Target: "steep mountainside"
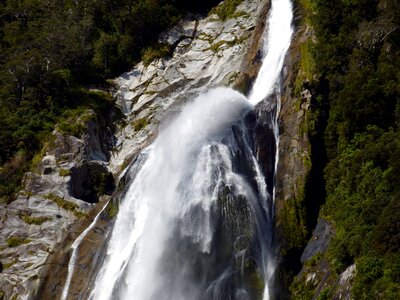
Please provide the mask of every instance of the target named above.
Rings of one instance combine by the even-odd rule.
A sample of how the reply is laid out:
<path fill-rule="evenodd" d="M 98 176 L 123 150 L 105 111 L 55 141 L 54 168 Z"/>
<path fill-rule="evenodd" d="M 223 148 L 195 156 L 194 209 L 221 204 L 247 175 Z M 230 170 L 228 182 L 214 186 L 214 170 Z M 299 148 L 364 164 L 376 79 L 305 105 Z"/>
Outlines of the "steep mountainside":
<path fill-rule="evenodd" d="M 309 70 L 314 76 L 309 78 L 307 85 L 311 93 L 311 121 L 319 126 L 310 128 L 312 154 L 310 175 L 306 181 L 305 200 L 298 210 L 298 216 L 305 216 L 305 228 L 312 229 L 320 205 L 325 202 L 318 216 L 318 222 L 308 243 L 301 256 L 301 265 L 292 263 L 290 267 L 295 274 L 301 268 L 290 288 L 292 299 L 398 299 L 400 295 L 399 268 L 399 191 L 398 163 L 399 159 L 399 137 L 398 133 L 399 119 L 399 49 L 400 7 L 397 1 L 312 1 L 299 1 L 304 25 L 314 28 L 314 39 L 303 50 L 303 72 Z M 298 258 L 302 247 L 296 252 Z M 316 138 L 313 143 L 313 134 Z"/>

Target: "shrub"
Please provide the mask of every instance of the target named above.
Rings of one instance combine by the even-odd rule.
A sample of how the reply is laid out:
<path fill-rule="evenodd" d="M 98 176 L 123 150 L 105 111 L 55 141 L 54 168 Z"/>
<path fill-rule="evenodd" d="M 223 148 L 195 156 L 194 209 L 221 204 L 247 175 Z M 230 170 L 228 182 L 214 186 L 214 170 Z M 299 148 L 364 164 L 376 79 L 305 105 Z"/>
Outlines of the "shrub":
<path fill-rule="evenodd" d="M 159 43 L 155 45 L 147 48 L 142 51 L 142 57 L 141 57 L 144 64 L 146 66 L 150 65 L 150 63 L 157 59 L 163 58 L 169 56 L 170 54 L 170 48 L 169 44 L 165 43 Z"/>

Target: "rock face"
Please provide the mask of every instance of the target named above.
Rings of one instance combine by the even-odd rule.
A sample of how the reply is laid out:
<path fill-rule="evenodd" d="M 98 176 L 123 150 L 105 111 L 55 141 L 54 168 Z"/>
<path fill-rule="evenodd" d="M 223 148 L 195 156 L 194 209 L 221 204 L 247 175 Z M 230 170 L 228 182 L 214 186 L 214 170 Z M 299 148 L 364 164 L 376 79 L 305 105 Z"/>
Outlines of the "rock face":
<path fill-rule="evenodd" d="M 0 289 L 6 299 L 22 299 L 29 298 L 38 288 L 42 271 L 50 254 L 54 252 L 57 245 L 63 241 L 72 224 L 78 223 L 85 218 L 100 194 L 113 193 L 113 179 L 106 165 L 113 139 L 109 132 L 100 126 L 93 111 L 87 111 L 84 123 L 85 133 L 80 137 L 60 134 L 57 130 L 53 134 L 52 140 L 43 150 L 40 156 L 36 158 L 38 162 L 35 170 L 26 173 L 23 182 L 23 188 L 19 193 L 17 199 L 7 206 L 0 209 L 0 259 L 3 269 L 0 275 Z"/>
<path fill-rule="evenodd" d="M 333 233 L 332 227 L 325 219 L 320 219 L 313 233 L 313 236 L 301 255 L 301 262 L 304 263 L 309 260 L 315 255 L 319 253 L 322 253 L 326 251 Z"/>
<path fill-rule="evenodd" d="M 300 264 L 301 249 L 307 238 L 307 216 L 305 212 L 306 192 L 306 186 L 312 166 L 311 164 L 312 152 L 310 140 L 310 125 L 312 98 L 312 93 L 307 89 L 308 81 L 312 78 L 307 78 L 302 67 L 303 54 L 300 49 L 312 40 L 312 30 L 306 26 L 297 24 L 290 47 L 285 59 L 281 79 L 281 105 L 278 119 L 279 133 L 279 149 L 275 188 L 275 235 L 274 239 L 277 262 L 277 270 L 275 274 L 275 285 L 274 297 L 278 299 L 286 299 L 290 297 L 288 291 L 293 274 L 289 274 Z M 295 24 L 301 18 L 299 11 L 295 10 Z"/>

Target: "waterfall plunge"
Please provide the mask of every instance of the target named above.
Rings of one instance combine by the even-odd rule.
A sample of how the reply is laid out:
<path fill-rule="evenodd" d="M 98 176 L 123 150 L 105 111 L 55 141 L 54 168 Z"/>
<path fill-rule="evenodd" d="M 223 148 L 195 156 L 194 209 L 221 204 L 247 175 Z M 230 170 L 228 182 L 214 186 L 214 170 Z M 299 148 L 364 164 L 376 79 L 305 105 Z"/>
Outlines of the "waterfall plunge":
<path fill-rule="evenodd" d="M 131 171 L 136 173 L 121 204 L 108 245 L 106 256 L 97 276 L 90 297 L 95 300 L 118 299 L 175 299 L 251 299 L 245 285 L 241 286 L 236 279 L 238 271 L 232 263 L 219 263 L 218 259 L 226 249 L 216 251 L 217 237 L 229 242 L 231 238 L 220 232 L 222 228 L 235 227 L 237 232 L 243 233 L 239 227 L 244 227 L 256 237 L 255 247 L 256 265 L 265 283 L 264 299 L 269 299 L 268 283 L 273 273 L 274 267 L 270 255 L 272 208 L 272 200 L 267 191 L 266 182 L 251 146 L 251 141 L 242 120 L 253 106 L 275 92 L 279 94 L 279 78 L 285 54 L 290 44 L 292 12 L 290 0 L 273 0 L 267 29 L 264 35 L 263 63 L 248 101 L 243 95 L 228 88 L 218 88 L 200 96 L 184 108 L 181 113 L 170 125 L 163 129 L 154 143 L 141 153 Z M 243 260 L 238 272 L 244 277 L 244 262 L 248 249 L 240 249 L 241 238 L 250 241 L 248 235 L 235 236 L 232 254 L 236 261 Z M 243 220 L 226 222 L 233 209 Z M 276 118 L 272 126 L 278 143 Z M 245 161 L 245 167 L 241 167 L 241 161 Z"/>

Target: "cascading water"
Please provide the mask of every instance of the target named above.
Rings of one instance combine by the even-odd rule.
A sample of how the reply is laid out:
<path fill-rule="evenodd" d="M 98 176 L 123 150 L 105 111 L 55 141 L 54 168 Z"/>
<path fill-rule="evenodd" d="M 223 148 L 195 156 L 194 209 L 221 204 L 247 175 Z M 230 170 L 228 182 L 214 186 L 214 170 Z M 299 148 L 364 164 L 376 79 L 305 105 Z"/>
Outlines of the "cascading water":
<path fill-rule="evenodd" d="M 268 187 L 257 160 L 250 125 L 253 106 L 275 92 L 279 94 L 278 81 L 285 54 L 290 44 L 292 13 L 290 0 L 272 0 L 268 30 L 264 35 L 264 50 L 265 57 L 249 99 L 229 88 L 218 88 L 201 95 L 185 107 L 177 118 L 161 131 L 155 142 L 141 153 L 129 170 L 133 178 L 122 200 L 107 246 L 106 255 L 92 286 L 90 299 L 100 300 L 113 299 L 172 299 L 176 300 L 201 299 L 269 299 L 269 282 L 274 270 L 271 247 L 273 203 L 272 187 Z M 275 134 L 275 142 L 278 143 L 277 116 L 280 105 L 276 105 L 271 126 Z"/>
<path fill-rule="evenodd" d="M 271 10 L 269 16 L 268 26 L 266 27 L 266 31 L 263 36 L 263 53 L 264 57 L 262 65 L 254 84 L 249 99 L 250 102 L 254 105 L 267 98 L 271 93 L 279 91 L 280 88 L 278 84 L 281 71 L 286 53 L 290 45 L 293 31 L 291 24 L 293 17 L 291 0 L 272 0 L 271 5 Z"/>

